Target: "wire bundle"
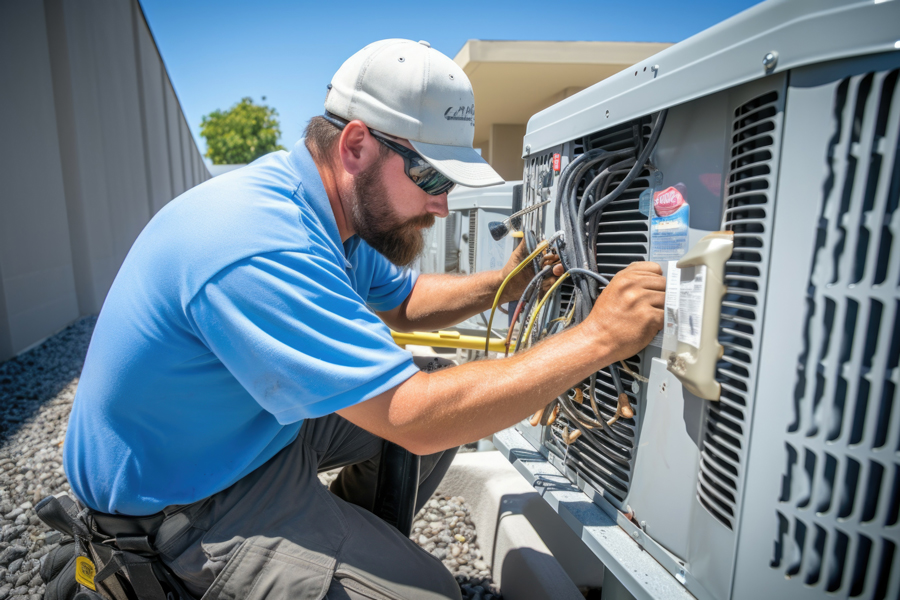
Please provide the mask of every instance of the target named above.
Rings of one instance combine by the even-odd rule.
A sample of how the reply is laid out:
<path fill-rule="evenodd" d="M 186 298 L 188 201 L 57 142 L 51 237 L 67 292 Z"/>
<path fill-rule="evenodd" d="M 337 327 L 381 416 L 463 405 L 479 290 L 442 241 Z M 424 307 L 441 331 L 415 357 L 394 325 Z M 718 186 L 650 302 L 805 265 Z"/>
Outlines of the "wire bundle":
<path fill-rule="evenodd" d="M 609 280 L 598 272 L 596 249 L 600 217 L 607 206 L 620 197 L 645 170 L 656 171 L 649 159 L 657 143 L 668 113 L 662 109 L 645 144 L 640 122 L 632 125 L 633 147 L 615 151 L 600 149 L 588 150 L 573 161 L 562 171 L 557 187 L 554 222 L 557 233 L 548 240 L 538 243 L 532 232 L 525 230 L 526 246 L 530 253 L 509 278 L 533 261 L 536 274 L 522 294 L 511 321 L 506 341 L 507 355 L 518 324 L 518 334 L 514 352 L 529 347 L 544 337 L 558 332 L 587 318 L 603 287 L 609 284 Z M 624 391 L 618 367 L 609 369 L 617 395 L 617 409 L 610 420 L 602 417 L 595 398 L 597 373 L 591 375 L 588 398 L 593 418 L 574 405 L 584 403 L 584 394 L 579 386 L 560 396 L 532 418 L 532 424 L 552 425 L 560 413 L 578 428 L 570 432 L 567 426 L 562 436 L 567 446 L 580 437 L 600 452 L 610 453 L 583 432 L 605 427 L 613 440 L 621 436 L 609 427 L 619 418 L 630 418 L 634 415 Z M 544 280 L 552 275 L 552 265 L 541 268 L 539 254 L 551 248 L 557 252 L 565 270 L 545 294 L 541 295 Z M 571 278 L 573 291 L 567 300 L 563 299 L 561 283 Z M 594 176 L 586 183 L 579 198 L 579 184 L 592 172 Z M 495 300 L 495 307 L 505 286 L 505 281 Z M 630 375 L 634 375 L 623 361 L 623 366 Z"/>

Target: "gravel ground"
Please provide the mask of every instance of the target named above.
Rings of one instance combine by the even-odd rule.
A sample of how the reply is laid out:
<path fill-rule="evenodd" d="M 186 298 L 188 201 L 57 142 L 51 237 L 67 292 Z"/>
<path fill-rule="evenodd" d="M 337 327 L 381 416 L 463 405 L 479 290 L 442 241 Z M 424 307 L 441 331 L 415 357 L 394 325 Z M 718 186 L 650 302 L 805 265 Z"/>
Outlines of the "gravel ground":
<path fill-rule="evenodd" d="M 0 517 L 0 600 L 8 598 L 39 600 L 43 597 L 44 585 L 39 574 L 40 559 L 58 544 L 60 535 L 47 529 L 34 513 L 33 507 L 42 497 L 70 490 L 62 469 L 62 444 L 70 408 L 95 319 L 84 318 L 38 347 L 0 365 Z"/>
<path fill-rule="evenodd" d="M 44 585 L 38 572 L 41 558 L 58 545 L 60 534 L 48 531 L 34 513 L 33 506 L 45 496 L 70 491 L 62 467 L 62 445 L 69 412 L 96 317 L 82 319 L 37 347 L 0 365 L 0 600 L 15 599 L 42 600 Z M 501 597 L 490 577 L 490 572 L 477 545 L 477 537 L 464 499 L 447 496 L 438 491 L 416 517 L 411 539 L 441 560 L 455 576 L 466 599 L 497 600 Z M 330 472 L 319 476 L 327 484 L 337 473 Z"/>

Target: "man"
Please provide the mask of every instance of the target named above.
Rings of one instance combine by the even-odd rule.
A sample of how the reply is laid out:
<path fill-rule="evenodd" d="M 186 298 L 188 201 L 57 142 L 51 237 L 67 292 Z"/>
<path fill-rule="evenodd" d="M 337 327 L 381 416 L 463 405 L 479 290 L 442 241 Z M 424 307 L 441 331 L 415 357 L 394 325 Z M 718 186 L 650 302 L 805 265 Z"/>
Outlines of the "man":
<path fill-rule="evenodd" d="M 415 274 L 406 269 L 422 248 L 422 230 L 447 213 L 447 193 L 453 185 L 486 186 L 503 181 L 472 148 L 474 101 L 468 78 L 458 66 L 424 42 L 388 40 L 371 44 L 349 59 L 335 75 L 325 102 L 326 116 L 312 119 L 305 137 L 289 152 L 272 153 L 247 167 L 198 186 L 170 203 L 147 225 L 124 262 L 98 319 L 72 412 L 65 444 L 65 467 L 76 497 L 96 511 L 133 516 L 166 513 L 154 544 L 166 563 L 196 595 L 214 598 L 456 598 L 460 591 L 443 565 L 370 513 L 382 440 L 390 440 L 423 457 L 419 499 L 425 501 L 436 488 L 457 447 L 514 424 L 599 368 L 635 353 L 661 328 L 665 285 L 656 265 L 636 264 L 614 278 L 587 321 L 509 359 L 471 363 L 430 374 L 419 372 L 408 353 L 393 344 L 388 326 L 398 330 L 432 330 L 450 326 L 488 308 L 504 276 L 524 257 L 521 247 L 503 270 L 462 277 Z M 317 471 L 345 466 L 329 493 L 316 480 Z M 510 285 L 504 301 L 515 300 L 531 276 L 524 272 Z"/>

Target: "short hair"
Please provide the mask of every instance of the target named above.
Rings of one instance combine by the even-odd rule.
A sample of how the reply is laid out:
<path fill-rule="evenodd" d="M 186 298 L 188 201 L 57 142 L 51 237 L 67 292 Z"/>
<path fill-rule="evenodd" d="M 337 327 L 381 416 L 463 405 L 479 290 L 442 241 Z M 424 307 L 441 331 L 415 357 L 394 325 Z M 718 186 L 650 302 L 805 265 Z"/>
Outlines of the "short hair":
<path fill-rule="evenodd" d="M 321 116 L 315 116 L 310 119 L 305 130 L 305 143 L 307 148 L 314 157 L 321 159 L 328 157 L 331 153 L 341 134 L 341 130 Z"/>
<path fill-rule="evenodd" d="M 314 158 L 322 160 L 328 158 L 332 152 L 343 130 L 338 127 L 321 116 L 315 116 L 310 119 L 305 130 L 305 143 L 307 148 Z M 380 157 L 385 158 L 390 151 L 387 147 L 382 144 L 378 144 L 380 151 Z"/>

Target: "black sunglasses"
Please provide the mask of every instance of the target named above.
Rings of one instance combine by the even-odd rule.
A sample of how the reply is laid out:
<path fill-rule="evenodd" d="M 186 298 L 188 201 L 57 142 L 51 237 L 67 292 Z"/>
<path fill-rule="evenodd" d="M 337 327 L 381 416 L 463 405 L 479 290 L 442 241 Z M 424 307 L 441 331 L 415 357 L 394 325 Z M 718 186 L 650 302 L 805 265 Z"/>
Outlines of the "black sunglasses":
<path fill-rule="evenodd" d="M 428 163 L 424 158 L 414 151 L 389 139 L 383 134 L 370 128 L 370 132 L 377 140 L 388 148 L 401 156 L 404 160 L 405 172 L 408 178 L 427 194 L 435 196 L 447 193 L 453 189 L 456 184 Z M 322 116 L 330 123 L 342 130 L 348 123 L 328 113 Z"/>

